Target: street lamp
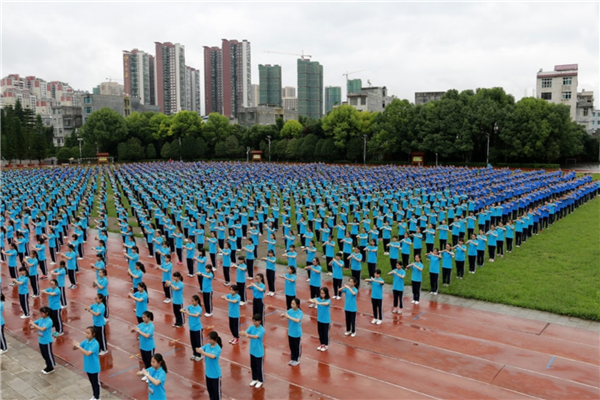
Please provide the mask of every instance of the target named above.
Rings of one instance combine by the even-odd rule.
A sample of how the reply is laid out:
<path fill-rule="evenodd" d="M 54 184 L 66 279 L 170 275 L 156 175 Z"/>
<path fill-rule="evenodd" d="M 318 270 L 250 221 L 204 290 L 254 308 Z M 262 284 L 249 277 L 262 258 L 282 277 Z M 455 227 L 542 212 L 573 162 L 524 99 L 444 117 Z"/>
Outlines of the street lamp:
<path fill-rule="evenodd" d="M 182 161 L 181 150 L 181 137 L 178 137 L 179 144 L 180 150 L 180 161 Z"/>
<path fill-rule="evenodd" d="M 486 166 L 489 165 L 489 148 L 490 138 L 490 134 L 488 131 L 487 136 L 487 142 L 486 161 Z M 497 136 L 498 127 L 497 124 L 498 123 L 494 123 L 494 131 Z"/>
<path fill-rule="evenodd" d="M 363 136 L 364 140 L 363 157 L 363 164 L 366 165 L 366 150 L 367 136 L 365 133 Z"/>
<path fill-rule="evenodd" d="M 269 155 L 269 162 L 271 162 L 271 136 L 269 136 L 271 135 L 267 136 L 268 143 Z"/>
<path fill-rule="evenodd" d="M 248 146 L 246 150 L 247 156 L 247 162 L 249 162 L 249 155 L 251 148 L 249 147 Z"/>
<path fill-rule="evenodd" d="M 80 158 L 79 163 L 81 163 L 82 155 L 82 141 L 85 139 L 81 138 L 77 138 L 78 142 L 79 142 L 79 146 Z"/>

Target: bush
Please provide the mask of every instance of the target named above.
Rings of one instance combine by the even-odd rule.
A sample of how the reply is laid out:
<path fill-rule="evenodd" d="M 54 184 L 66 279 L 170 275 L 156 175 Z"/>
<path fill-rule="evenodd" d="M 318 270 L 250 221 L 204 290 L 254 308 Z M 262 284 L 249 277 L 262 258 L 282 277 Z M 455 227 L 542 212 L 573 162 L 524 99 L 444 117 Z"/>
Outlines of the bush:
<path fill-rule="evenodd" d="M 147 159 L 155 159 L 156 157 L 156 152 L 154 144 L 153 145 L 152 143 L 147 146 L 145 154 Z"/>
<path fill-rule="evenodd" d="M 74 157 L 71 149 L 67 147 L 63 147 L 58 150 L 56 156 L 59 162 L 67 162 L 70 158 Z"/>

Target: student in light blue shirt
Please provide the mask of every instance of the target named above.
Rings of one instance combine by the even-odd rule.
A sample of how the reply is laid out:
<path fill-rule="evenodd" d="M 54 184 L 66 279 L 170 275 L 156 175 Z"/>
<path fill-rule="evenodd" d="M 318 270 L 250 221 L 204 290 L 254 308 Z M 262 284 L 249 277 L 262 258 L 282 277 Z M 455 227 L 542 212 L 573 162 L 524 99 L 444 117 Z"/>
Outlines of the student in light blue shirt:
<path fill-rule="evenodd" d="M 376 268 L 373 278 L 369 278 L 364 281 L 371 282 L 371 298 L 373 310 L 373 320 L 370 322 L 373 324 L 382 325 L 382 311 L 383 289 L 384 281 L 381 277 L 381 270 Z"/>
<path fill-rule="evenodd" d="M 344 307 L 346 323 L 346 330 L 345 335 L 355 337 L 356 335 L 356 324 L 357 302 L 358 288 L 356 288 L 356 280 L 354 277 L 350 277 L 348 283 L 341 289 L 340 294 L 345 294 L 345 302 Z"/>
<path fill-rule="evenodd" d="M 261 258 L 262 261 L 265 261 L 266 265 L 266 274 L 268 290 L 267 296 L 274 296 L 275 292 L 275 278 L 276 274 L 275 263 L 276 263 L 275 250 L 270 248 L 266 257 Z"/>
<path fill-rule="evenodd" d="M 50 316 L 52 320 L 55 331 L 52 335 L 56 337 L 63 335 L 63 326 L 61 312 L 60 295 L 61 293 L 58 287 L 58 282 L 55 278 L 50 281 L 50 287 L 42 291 L 42 293 L 48 295 L 48 299 L 49 307 L 51 311 Z"/>
<path fill-rule="evenodd" d="M 180 311 L 188 316 L 189 324 L 190 338 L 193 355 L 189 359 L 196 362 L 202 360 L 202 355 L 196 350 L 202 347 L 202 328 L 201 319 L 202 309 L 199 296 L 195 294 L 191 296 L 191 304 Z"/>
<path fill-rule="evenodd" d="M 220 297 L 228 302 L 228 308 L 229 326 L 233 337 L 229 342 L 230 344 L 235 345 L 239 343 L 240 317 L 240 297 L 237 284 L 230 286 L 230 293 Z"/>
<path fill-rule="evenodd" d="M 153 322 L 153 313 L 149 311 L 144 311 L 142 315 L 142 322 L 130 331 L 138 333 L 139 337 L 140 352 L 144 366 L 146 369 L 150 368 L 152 355 L 154 354 L 155 348 L 154 332 L 155 328 Z"/>
<path fill-rule="evenodd" d="M 222 342 L 219 334 L 215 331 L 211 331 L 208 335 L 208 343 L 202 347 L 196 349 L 200 354 L 204 356 L 205 366 L 205 377 L 206 385 L 210 400 L 221 400 L 221 369 L 219 363 L 219 361 L 222 349 Z"/>
<path fill-rule="evenodd" d="M 430 285 L 430 294 L 437 295 L 438 293 L 438 289 L 440 266 L 440 262 L 442 258 L 437 248 L 434 248 L 432 253 L 427 254 L 427 258 L 429 259 L 430 263 L 429 267 Z M 463 270 L 464 268 L 464 262 L 463 264 Z"/>
<path fill-rule="evenodd" d="M 164 256 L 164 260 L 162 264 L 156 267 L 162 272 L 162 284 L 165 296 L 164 303 L 170 303 L 172 300 L 172 291 L 170 286 L 165 283 L 171 279 L 172 265 L 171 260 L 171 256 L 172 255 L 168 254 Z"/>
<path fill-rule="evenodd" d="M 281 314 L 281 317 L 284 317 L 288 319 L 288 338 L 291 355 L 291 360 L 287 365 L 296 366 L 300 364 L 302 328 L 301 325 L 302 323 L 303 313 L 300 307 L 300 301 L 298 298 L 294 298 L 291 302 L 291 308 L 287 311 Z"/>
<path fill-rule="evenodd" d="M 164 283 L 171 288 L 173 295 L 172 302 L 175 319 L 175 324 L 174 322 L 173 327 L 177 328 L 181 328 L 185 323 L 185 315 L 181 311 L 183 308 L 183 299 L 184 283 L 182 282 L 183 278 L 180 272 L 178 270 L 172 274 L 172 280 Z"/>
<path fill-rule="evenodd" d="M 135 301 L 135 313 L 139 324 L 143 323 L 143 313 L 147 311 L 148 297 L 147 288 L 144 282 L 140 282 L 137 286 L 137 290 L 134 294 L 130 293 L 127 296 Z"/>
<path fill-rule="evenodd" d="M 387 274 L 393 276 L 393 306 L 392 313 L 395 314 L 395 313 L 402 314 L 403 304 L 404 280 L 405 276 L 405 272 L 401 263 L 397 261 L 395 268 Z"/>
<path fill-rule="evenodd" d="M 319 292 L 319 296 L 320 297 L 308 300 L 313 304 L 317 306 L 317 324 L 320 346 L 316 349 L 323 352 L 328 350 L 329 338 L 329 332 L 331 323 L 330 308 L 331 302 L 329 294 L 329 289 L 326 287 L 322 287 Z"/>
<path fill-rule="evenodd" d="M 253 283 L 252 281 L 248 287 L 253 293 L 253 308 L 252 315 L 261 315 L 261 324 L 264 325 L 264 320 L 265 308 L 263 300 L 266 288 L 264 281 L 264 276 L 261 272 L 254 277 Z"/>
<path fill-rule="evenodd" d="M 246 331 L 242 332 L 242 335 L 250 339 L 249 354 L 250 352 L 250 363 L 252 375 L 252 380 L 249 385 L 258 388 L 262 387 L 264 383 L 263 361 L 265 352 L 263 342 L 265 330 L 261 323 L 263 318 L 261 314 L 254 314 L 252 320 L 252 324 Z"/>
<path fill-rule="evenodd" d="M 28 275 L 28 271 L 26 267 L 23 266 L 18 269 L 18 278 L 12 280 L 14 284 L 18 285 L 18 292 L 20 304 L 23 313 L 20 317 L 21 319 L 25 319 L 30 317 L 29 299 L 29 285 L 28 287 L 29 280 Z"/>
<path fill-rule="evenodd" d="M 212 295 L 213 297 L 213 286 L 212 288 L 214 278 L 213 269 L 211 265 L 204 265 L 204 272 L 197 271 L 197 274 L 202 278 L 201 289 L 203 296 L 204 303 L 205 309 L 205 317 L 211 317 L 213 312 Z M 201 250 L 203 252 L 205 251 Z"/>
<path fill-rule="evenodd" d="M 414 304 L 419 304 L 420 296 L 420 292 L 422 280 L 422 275 L 423 265 L 421 262 L 421 257 L 417 254 L 415 257 L 415 261 L 407 266 L 406 268 L 412 268 L 411 279 L 412 289 L 413 295 L 413 299 L 411 302 Z"/>
<path fill-rule="evenodd" d="M 284 293 L 286 297 L 286 308 L 290 310 L 292 301 L 296 296 L 296 268 L 292 266 L 288 266 L 287 273 L 279 276 L 285 280 Z"/>
<path fill-rule="evenodd" d="M 100 400 L 100 383 L 99 374 L 101 370 L 99 356 L 99 343 L 96 339 L 96 329 L 91 326 L 86 328 L 86 339 L 80 343 L 73 339 L 73 346 L 75 350 L 79 350 L 83 355 L 83 369 L 87 374 L 93 390 L 93 400 Z"/>
<path fill-rule="evenodd" d="M 53 323 L 49 315 L 51 311 L 49 307 L 41 307 L 40 312 L 42 317 L 34 322 L 32 321 L 29 322 L 30 327 L 38 331 L 39 348 L 47 366 L 42 371 L 43 374 L 48 374 L 54 372 L 55 362 L 52 347 L 53 340 L 51 333 Z"/>
<path fill-rule="evenodd" d="M 150 361 L 151 367 L 143 369 L 144 370 L 138 372 L 137 375 L 143 375 L 142 379 L 148 383 L 148 400 L 167 400 L 165 388 L 166 375 L 168 371 L 162 354 L 157 353 L 152 356 Z"/>

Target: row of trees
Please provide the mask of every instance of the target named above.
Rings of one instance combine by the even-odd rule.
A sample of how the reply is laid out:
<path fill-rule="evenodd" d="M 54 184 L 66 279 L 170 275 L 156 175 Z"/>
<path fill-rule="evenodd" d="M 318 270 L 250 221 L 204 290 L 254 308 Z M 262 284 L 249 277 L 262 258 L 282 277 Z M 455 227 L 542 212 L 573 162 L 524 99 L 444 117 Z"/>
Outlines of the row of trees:
<path fill-rule="evenodd" d="M 298 121 L 278 119 L 274 125 L 245 127 L 238 124 L 231 124 L 227 117 L 213 112 L 205 121 L 195 112 L 183 111 L 171 116 L 153 112 L 133 113 L 126 118 L 109 109 L 102 109 L 91 114 L 86 123 L 79 131 L 84 140 L 82 157 L 93 157 L 97 151 L 108 152 L 122 161 L 135 161 L 147 159 L 244 159 L 248 148 L 263 150 L 265 159 L 276 161 L 338 161 L 361 162 L 366 151 L 367 161 L 408 161 L 411 151 L 425 151 L 432 159 L 437 155 L 441 161 L 486 162 L 488 142 L 490 163 L 554 163 L 577 157 L 582 160 L 598 160 L 598 139 L 587 134 L 582 126 L 570 120 L 569 107 L 533 98 L 524 98 L 517 102 L 501 88 L 462 91 L 450 90 L 439 100 L 422 105 L 415 105 L 406 100 L 395 100 L 381 113 L 361 112 L 348 105 L 340 106 L 319 120 L 302 117 Z M 77 138 L 68 138 L 64 149 L 59 152 L 59 157 L 78 157 Z"/>
<path fill-rule="evenodd" d="M 52 127 L 44 127 L 41 116 L 37 115 L 28 108 L 23 108 L 18 100 L 14 106 L 9 106 L 5 107 L 0 110 L 0 138 L 1 154 L 2 158 L 10 162 L 14 160 L 39 160 L 40 162 L 48 156 L 50 147 L 52 149 L 52 138 L 53 132 Z"/>

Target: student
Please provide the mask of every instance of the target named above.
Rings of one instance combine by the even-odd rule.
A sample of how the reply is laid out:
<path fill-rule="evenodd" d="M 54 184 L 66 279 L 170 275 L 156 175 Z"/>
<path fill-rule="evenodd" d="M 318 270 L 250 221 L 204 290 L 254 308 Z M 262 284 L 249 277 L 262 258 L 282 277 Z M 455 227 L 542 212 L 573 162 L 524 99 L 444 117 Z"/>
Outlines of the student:
<path fill-rule="evenodd" d="M 54 372 L 55 362 L 52 347 L 52 343 L 53 341 L 51 333 L 53 323 L 50 317 L 51 310 L 47 307 L 40 308 L 41 318 L 33 322 L 31 320 L 29 324 L 31 328 L 38 330 L 38 338 L 40 351 L 46 363 L 46 367 L 41 372 L 44 374 L 49 374 Z"/>
<path fill-rule="evenodd" d="M 467 252 L 469 265 L 469 272 L 476 270 L 477 248 L 480 242 L 477 240 L 477 236 L 473 233 L 470 238 L 467 242 L 468 248 Z M 457 276 L 459 279 L 463 279 L 464 271 L 464 267 L 460 273 L 457 270 Z M 457 265 L 458 268 L 458 262 Z"/>
<path fill-rule="evenodd" d="M 403 298 L 404 284 L 405 272 L 403 267 L 401 263 L 397 261 L 396 268 L 388 273 L 388 275 L 393 275 L 393 304 L 392 313 L 402 314 L 403 304 Z"/>
<path fill-rule="evenodd" d="M 64 335 L 63 328 L 60 300 L 60 290 L 58 287 L 58 283 L 56 279 L 52 279 L 50 282 L 50 287 L 42 291 L 42 293 L 46 294 L 50 297 L 48 299 L 50 311 L 50 316 L 52 320 L 55 331 L 52 336 L 56 337 Z"/>
<path fill-rule="evenodd" d="M 3 315 L 4 309 L 4 307 L 5 297 L 3 293 L 0 293 L 0 354 L 5 354 L 8 350 L 4 332 L 5 322 Z"/>
<path fill-rule="evenodd" d="M 264 320 L 265 308 L 263 300 L 266 287 L 264 283 L 264 276 L 261 272 L 254 277 L 254 281 L 247 287 L 253 291 L 253 315 L 261 315 L 261 325 L 265 326 L 264 325 L 265 321 Z"/>
<path fill-rule="evenodd" d="M 362 266 L 361 264 L 363 260 L 362 255 L 359 248 L 356 245 L 353 249 L 353 253 L 349 257 L 351 270 L 351 274 L 356 280 L 358 289 L 360 286 L 360 282 L 362 270 Z M 372 277 L 376 268 L 377 258 L 377 251 L 378 249 L 372 240 L 372 245 L 366 248 L 368 254 L 367 258 L 368 262 L 368 271 L 369 277 Z"/>
<path fill-rule="evenodd" d="M 195 249 L 195 245 L 193 241 L 188 238 L 184 239 L 184 243 L 183 247 L 186 251 L 186 263 L 188 271 L 188 277 L 193 277 L 194 275 L 194 263 Z"/>
<path fill-rule="evenodd" d="M 255 246 L 252 239 L 250 237 L 246 246 L 244 246 L 242 250 L 244 250 L 246 254 L 246 259 L 245 257 L 247 267 L 248 275 L 248 280 L 252 280 L 254 277 L 254 263 L 255 255 L 254 257 L 255 250 Z"/>
<path fill-rule="evenodd" d="M 225 243 L 224 248 L 221 249 L 222 261 L 223 272 L 225 281 L 224 286 L 230 286 L 230 268 L 235 262 L 231 260 L 232 251 L 230 247 L 229 243 Z"/>
<path fill-rule="evenodd" d="M 398 241 L 398 236 L 393 236 L 391 242 L 387 244 L 389 254 L 390 262 L 390 266 L 392 270 L 394 269 L 398 261 L 399 249 L 400 251 L 401 245 Z"/>
<path fill-rule="evenodd" d="M 76 269 L 77 271 L 77 255 L 72 244 L 68 244 L 68 253 L 62 255 L 67 259 L 67 270 L 70 283 L 69 289 L 77 289 Z"/>
<path fill-rule="evenodd" d="M 32 291 L 33 293 L 31 297 L 36 298 L 40 296 L 40 291 L 38 275 L 38 263 L 36 251 L 31 251 L 31 256 L 27 256 L 24 260 L 24 265 L 28 267 L 29 271 L 29 281 L 32 287 Z"/>
<path fill-rule="evenodd" d="M 268 291 L 267 296 L 274 296 L 275 292 L 275 277 L 276 272 L 275 265 L 276 261 L 275 254 L 274 250 L 269 249 L 266 257 L 261 258 L 262 261 L 265 261 L 266 265 L 266 274 L 267 279 Z"/>
<path fill-rule="evenodd" d="M 237 269 L 236 276 L 236 284 L 238 288 L 240 295 L 240 306 L 244 306 L 246 303 L 246 295 L 245 290 L 246 290 L 245 286 L 247 266 L 246 265 L 244 256 L 238 256 L 237 263 L 232 266 Z"/>
<path fill-rule="evenodd" d="M 287 274 L 281 274 L 280 277 L 285 279 L 285 283 L 284 292 L 286 299 L 286 309 L 290 309 L 292 301 L 296 296 L 296 268 L 292 266 L 288 266 Z"/>
<path fill-rule="evenodd" d="M 202 247 L 199 251 L 198 255 L 191 260 L 197 262 L 196 267 L 196 274 L 200 290 L 202 290 L 203 284 L 204 272 L 208 271 L 207 266 L 207 260 L 205 251 Z M 209 266 L 211 272 L 216 271 L 216 266 Z M 192 273 L 193 271 L 193 265 L 192 267 Z M 211 286 L 212 288 L 212 281 Z"/>
<path fill-rule="evenodd" d="M 310 276 L 310 281 L 309 285 L 310 291 L 310 299 L 316 299 L 319 295 L 321 284 L 321 274 L 322 270 L 319 259 L 313 257 L 312 264 L 306 268 L 313 273 Z M 315 304 L 311 303 L 309 307 L 311 308 L 315 307 Z"/>
<path fill-rule="evenodd" d="M 442 257 L 443 256 L 439 255 L 439 250 L 436 248 L 434 248 L 432 253 L 426 255 L 430 262 L 429 268 L 430 284 L 430 294 L 434 295 L 438 295 L 439 274 L 440 270 L 440 262 Z M 463 263 L 463 271 L 464 269 L 464 261 Z"/>
<path fill-rule="evenodd" d="M 372 283 L 371 288 L 371 299 L 373 310 L 373 320 L 370 322 L 373 324 L 381 325 L 383 320 L 382 313 L 383 289 L 384 281 L 381 277 L 381 269 L 376 269 L 374 273 L 374 277 L 364 280 Z"/>
<path fill-rule="evenodd" d="M 104 355 L 108 353 L 107 348 L 105 329 L 106 322 L 104 316 L 105 312 L 104 297 L 101 293 L 97 293 L 95 298 L 95 302 L 91 305 L 85 308 L 93 317 L 93 325 L 95 332 L 94 338 L 95 337 L 99 344 L 99 355 Z"/>
<path fill-rule="evenodd" d="M 196 349 L 197 352 L 204 356 L 205 368 L 205 375 L 206 385 L 209 396 L 209 400 L 221 400 L 221 369 L 219 363 L 219 361 L 222 349 L 222 340 L 216 331 L 211 331 L 208 335 L 208 343 L 202 347 Z"/>
<path fill-rule="evenodd" d="M 214 276 L 213 273 L 213 269 L 211 265 L 205 265 L 205 270 L 204 274 L 199 271 L 196 273 L 202 278 L 202 282 L 200 287 L 202 291 L 205 309 L 205 317 L 211 317 L 213 312 L 213 306 L 212 302 L 213 290 L 212 284 Z"/>
<path fill-rule="evenodd" d="M 240 297 L 237 285 L 231 285 L 230 288 L 230 293 L 221 297 L 228 302 L 228 308 L 229 326 L 233 337 L 229 342 L 230 344 L 235 345 L 239 343 L 240 315 Z"/>
<path fill-rule="evenodd" d="M 497 237 L 496 228 L 494 224 L 491 224 L 490 228 L 486 234 L 487 238 L 488 248 L 489 262 L 494 262 L 495 253 L 496 247 L 496 243 Z"/>
<path fill-rule="evenodd" d="M 46 248 L 44 239 L 40 237 L 37 240 L 37 245 L 34 246 L 34 250 L 35 250 L 38 256 L 38 264 L 42 272 L 42 275 L 40 279 L 44 280 L 47 279 L 48 271 L 46 261 L 45 247 Z"/>
<path fill-rule="evenodd" d="M 422 275 L 423 265 L 421 262 L 421 257 L 417 254 L 415 257 L 415 261 L 407 266 L 406 268 L 412 268 L 411 280 L 413 296 L 411 303 L 415 304 L 419 304 L 422 279 Z"/>
<path fill-rule="evenodd" d="M 452 268 L 452 259 L 454 258 L 454 254 L 451 250 L 450 244 L 446 244 L 446 249 L 442 250 L 440 254 L 442 258 L 442 271 L 443 285 L 447 287 L 450 284 Z M 458 278 L 463 280 L 462 275 L 464 275 L 464 267 L 462 273 Z"/>
<path fill-rule="evenodd" d="M 509 253 L 512 253 L 513 245 L 513 241 L 515 232 L 515 228 L 511 219 L 509 219 L 505 227 L 506 231 L 506 248 Z"/>
<path fill-rule="evenodd" d="M 348 283 L 341 289 L 340 294 L 345 294 L 345 302 L 344 307 L 346 323 L 346 330 L 345 335 L 355 337 L 356 335 L 356 325 L 357 303 L 358 288 L 356 288 L 356 280 L 354 277 L 350 277 Z"/>
<path fill-rule="evenodd" d="M 329 289 L 326 287 L 321 287 L 319 293 L 319 297 L 311 299 L 308 301 L 317 306 L 317 325 L 320 344 L 317 351 L 328 351 L 330 323 L 331 325 L 330 308 L 331 302 L 329 294 Z"/>
<path fill-rule="evenodd" d="M 211 233 L 210 237 L 205 240 L 208 242 L 210 261 L 211 259 L 211 264 L 215 269 L 217 264 L 216 262 L 217 248 L 217 244 L 218 242 L 214 232 L 211 232 Z"/>
<path fill-rule="evenodd" d="M 146 286 L 144 282 L 140 282 L 137 286 L 137 290 L 134 294 L 130 293 L 127 296 L 135 301 L 135 313 L 139 325 L 143 322 L 143 315 L 147 310 L 148 299 L 148 295 Z"/>
<path fill-rule="evenodd" d="M 422 235 L 420 227 L 416 227 L 416 233 L 412 234 L 413 240 L 413 250 L 414 256 L 419 255 L 419 257 L 421 256 L 423 235 Z"/>
<path fill-rule="evenodd" d="M 17 247 L 14 243 L 10 244 L 10 249 L 6 251 L 2 250 L 2 254 L 6 255 L 8 258 L 8 262 L 9 274 L 12 279 L 18 279 L 17 266 L 17 255 L 18 257 Z M 11 286 L 15 285 L 11 282 Z"/>
<path fill-rule="evenodd" d="M 163 303 L 171 303 L 172 299 L 172 291 L 170 285 L 166 284 L 168 283 L 171 277 L 172 266 L 170 253 L 164 256 L 164 261 L 162 265 L 155 268 L 159 269 L 162 273 L 162 284 L 165 296 Z"/>
<path fill-rule="evenodd" d="M 27 273 L 27 268 L 23 266 L 19 268 L 19 275 L 17 279 L 12 280 L 14 284 L 18 285 L 18 291 L 20 304 L 23 314 L 19 317 L 22 319 L 30 318 L 30 311 L 28 302 L 29 300 L 29 286 L 28 288 L 29 279 Z"/>
<path fill-rule="evenodd" d="M 286 317 L 288 320 L 288 338 L 291 355 L 291 360 L 287 365 L 296 366 L 300 364 L 301 348 L 302 327 L 301 326 L 303 315 L 302 311 L 300 308 L 300 301 L 298 298 L 294 298 L 291 302 L 291 308 L 287 311 L 281 314 L 281 317 Z"/>
<path fill-rule="evenodd" d="M 344 264 L 342 260 L 343 254 L 342 252 L 338 252 L 335 257 L 330 263 L 333 273 L 332 277 L 333 279 L 333 290 L 334 292 L 333 299 L 341 299 L 339 292 L 341 288 L 343 279 L 343 270 Z"/>
<path fill-rule="evenodd" d="M 181 310 L 181 313 L 185 313 L 189 318 L 189 326 L 191 346 L 193 353 L 189 359 L 196 362 L 202 360 L 202 355 L 196 349 L 202 347 L 202 328 L 201 319 L 202 309 L 199 296 L 194 294 L 191 298 L 191 305 Z"/>
<path fill-rule="evenodd" d="M 96 329 L 92 326 L 86 327 L 86 340 L 79 343 L 75 340 L 73 340 L 73 350 L 79 350 L 83 355 L 83 369 L 87 374 L 93 390 L 93 396 L 91 400 L 100 400 L 100 383 L 99 374 L 101 370 L 99 356 L 100 355 L 99 351 L 100 345 L 96 338 Z"/>
<path fill-rule="evenodd" d="M 262 387 L 264 383 L 263 363 L 264 353 L 264 347 L 263 342 L 265 330 L 261 323 L 263 319 L 263 315 L 259 314 L 254 314 L 252 320 L 253 324 L 246 331 L 242 332 L 243 335 L 250 339 L 250 344 L 249 348 L 250 356 L 250 363 L 252 374 L 252 380 L 249 385 L 256 388 Z"/>
<path fill-rule="evenodd" d="M 480 230 L 478 235 L 477 238 L 478 243 L 477 248 L 477 267 L 483 267 L 484 263 L 485 249 L 487 238 L 483 230 Z M 476 272 L 474 271 L 468 271 L 473 274 Z"/>
<path fill-rule="evenodd" d="M 182 282 L 183 278 L 180 272 L 178 270 L 172 274 L 172 280 L 165 283 L 171 288 L 173 295 L 172 305 L 175 318 L 175 322 L 172 326 L 176 328 L 181 328 L 185 323 L 185 314 L 181 313 L 181 311 L 183 308 L 183 299 L 184 283 Z"/>
<path fill-rule="evenodd" d="M 409 236 L 409 232 L 405 232 L 404 237 L 400 242 L 401 242 L 401 250 L 402 264 L 405 268 L 408 266 L 410 257 L 410 249 L 412 245 L 412 241 Z"/>
<path fill-rule="evenodd" d="M 168 371 L 163 357 L 160 353 L 152 354 L 150 361 L 150 366 L 136 373 L 138 376 L 143 375 L 142 379 L 148 383 L 148 400 L 167 400 L 165 388 L 166 375 Z"/>
<path fill-rule="evenodd" d="M 149 311 L 144 311 L 142 315 L 142 323 L 138 324 L 137 327 L 131 329 L 131 332 L 138 333 L 139 338 L 140 352 L 145 369 L 151 368 L 151 360 L 155 350 L 155 344 L 154 335 L 155 327 L 153 323 L 153 313 Z M 147 382 L 147 378 L 145 375 L 142 380 Z"/>
<path fill-rule="evenodd" d="M 455 252 L 455 259 L 457 271 L 457 275 L 459 275 L 463 276 L 464 274 L 465 255 L 467 250 L 467 248 L 464 244 L 463 238 L 459 238 L 458 243 L 454 248 Z"/>
<path fill-rule="evenodd" d="M 128 275 L 132 278 L 133 289 L 131 290 L 135 291 L 137 287 L 138 284 L 143 281 L 144 273 L 145 275 L 146 271 L 145 267 L 142 263 L 138 261 L 135 265 L 135 270 L 131 272 L 128 268 L 127 271 Z"/>
<path fill-rule="evenodd" d="M 101 253 L 97 253 L 96 256 L 96 261 L 95 263 L 91 265 L 91 268 L 95 270 L 96 274 L 96 277 L 98 277 L 98 273 L 100 269 L 105 269 L 105 264 L 103 260 L 103 256 Z M 131 270 L 127 269 L 128 274 L 131 276 Z"/>

